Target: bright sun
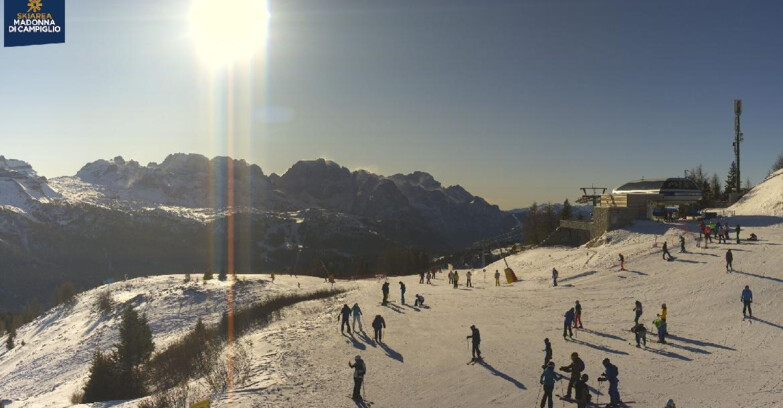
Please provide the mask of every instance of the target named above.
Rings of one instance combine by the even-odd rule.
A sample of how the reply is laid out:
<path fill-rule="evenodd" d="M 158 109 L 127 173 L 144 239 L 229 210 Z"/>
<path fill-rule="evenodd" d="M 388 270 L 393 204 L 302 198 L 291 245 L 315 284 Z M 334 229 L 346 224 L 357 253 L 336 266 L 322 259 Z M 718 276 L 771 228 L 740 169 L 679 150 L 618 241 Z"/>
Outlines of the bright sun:
<path fill-rule="evenodd" d="M 194 0 L 189 18 L 191 35 L 194 41 L 198 52 L 206 62 L 214 66 L 221 66 L 237 61 L 250 59 L 256 51 L 262 48 L 266 40 L 269 15 L 266 5 L 266 0 Z"/>

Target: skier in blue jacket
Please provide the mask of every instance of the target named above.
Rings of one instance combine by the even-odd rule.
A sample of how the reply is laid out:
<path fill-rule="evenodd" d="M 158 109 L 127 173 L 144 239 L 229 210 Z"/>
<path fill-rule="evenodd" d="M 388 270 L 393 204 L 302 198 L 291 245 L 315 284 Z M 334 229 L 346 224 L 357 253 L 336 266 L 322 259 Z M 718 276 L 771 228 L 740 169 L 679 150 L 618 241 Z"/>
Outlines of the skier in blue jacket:
<path fill-rule="evenodd" d="M 572 306 L 564 315 L 564 329 L 563 336 L 565 340 L 567 333 L 570 338 L 573 338 L 573 334 L 571 326 L 574 320 L 575 316 L 575 310 Z"/>
<path fill-rule="evenodd" d="M 552 394 L 554 389 L 555 382 L 559 380 L 559 379 L 555 371 L 555 362 L 550 361 L 542 373 L 540 378 L 540 382 L 543 386 L 544 393 L 539 407 L 543 408 L 545 403 L 548 403 L 548 408 L 553 408 L 553 398 Z"/>
<path fill-rule="evenodd" d="M 751 304 L 753 301 L 753 295 L 747 284 L 741 294 L 741 300 L 743 303 L 743 317 L 746 318 L 746 311 L 752 319 L 752 313 Z"/>
<path fill-rule="evenodd" d="M 606 406 L 607 408 L 618 407 L 620 402 L 621 402 L 618 387 L 619 380 L 618 378 L 619 372 L 617 367 L 610 362 L 609 358 L 604 358 L 603 363 L 605 371 L 598 380 L 600 382 L 605 381 L 609 381 L 609 388 L 608 392 L 610 397 L 610 403 Z"/>

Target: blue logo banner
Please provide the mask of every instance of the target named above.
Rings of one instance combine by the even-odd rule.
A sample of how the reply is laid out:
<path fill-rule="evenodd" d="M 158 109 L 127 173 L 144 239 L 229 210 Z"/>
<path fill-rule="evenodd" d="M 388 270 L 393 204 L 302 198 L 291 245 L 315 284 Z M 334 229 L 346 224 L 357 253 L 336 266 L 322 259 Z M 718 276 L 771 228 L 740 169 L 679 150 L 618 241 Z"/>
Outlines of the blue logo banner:
<path fill-rule="evenodd" d="M 58 43 L 65 43 L 65 0 L 4 0 L 4 43 L 5 47 L 23 46 Z"/>

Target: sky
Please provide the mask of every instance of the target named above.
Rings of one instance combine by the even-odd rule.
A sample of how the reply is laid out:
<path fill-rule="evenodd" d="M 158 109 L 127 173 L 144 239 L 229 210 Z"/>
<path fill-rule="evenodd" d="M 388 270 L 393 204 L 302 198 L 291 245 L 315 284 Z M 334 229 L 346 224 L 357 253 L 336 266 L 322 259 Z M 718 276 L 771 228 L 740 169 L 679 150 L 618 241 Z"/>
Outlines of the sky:
<path fill-rule="evenodd" d="M 679 176 L 698 165 L 724 179 L 733 157 L 733 99 L 743 99 L 741 177 L 759 183 L 783 148 L 783 25 L 779 24 L 783 3 L 772 1 L 594 1 L 332 0 L 269 0 L 268 37 L 251 62 L 215 70 L 203 61 L 189 33 L 190 1 L 66 0 L 66 44 L 0 49 L 0 154 L 29 162 L 44 177 L 73 175 L 87 162 L 121 156 L 141 162 L 161 162 L 168 154 L 179 152 L 234 156 L 258 164 L 266 174 L 284 172 L 297 161 L 325 157 L 353 170 L 362 169 L 385 175 L 426 170 L 445 185 L 460 185 L 504 209 L 526 207 L 534 202 L 576 200 L 583 186 L 617 187 L 630 179 Z"/>

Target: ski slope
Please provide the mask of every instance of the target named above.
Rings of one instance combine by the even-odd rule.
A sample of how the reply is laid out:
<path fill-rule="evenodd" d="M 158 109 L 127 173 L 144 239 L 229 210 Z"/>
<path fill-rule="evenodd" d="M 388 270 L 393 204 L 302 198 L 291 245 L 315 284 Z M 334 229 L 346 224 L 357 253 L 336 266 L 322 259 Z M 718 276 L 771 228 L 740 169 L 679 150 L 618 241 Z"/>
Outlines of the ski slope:
<path fill-rule="evenodd" d="M 357 407 L 348 397 L 352 387 L 352 371 L 347 364 L 359 353 L 367 363 L 366 395 L 373 407 L 537 407 L 544 338 L 551 338 L 556 366 L 566 365 L 570 354 L 576 350 L 585 362 L 594 401 L 607 402 L 607 388 L 596 381 L 603 370 L 600 362 L 607 357 L 620 369 L 620 396 L 633 407 L 662 407 L 670 397 L 681 407 L 780 407 L 783 379 L 780 375 L 783 295 L 783 219 L 762 211 L 721 220 L 742 227 L 742 238 L 754 232 L 760 241 L 709 245 L 709 249 L 695 247 L 696 223 L 664 223 L 640 221 L 628 228 L 607 233 L 596 246 L 576 248 L 536 248 L 506 258 L 521 281 L 494 287 L 493 271 L 506 267 L 502 260 L 487 267 L 486 275 L 474 270 L 474 288 L 464 288 L 466 270 L 460 270 L 460 288 L 453 290 L 442 273 L 430 285 L 418 284 L 418 276 L 390 277 L 392 305 L 381 306 L 380 280 L 337 283 L 350 291 L 336 298 L 300 304 L 286 311 L 283 320 L 245 336 L 251 342 L 252 378 L 229 394 L 213 395 L 213 407 Z M 69 396 L 84 384 L 92 351 L 108 349 L 118 338 L 118 316 L 102 317 L 92 307 L 100 291 L 111 289 L 116 301 L 132 303 L 148 316 L 158 349 L 191 328 L 199 316 L 214 323 L 225 309 L 227 283 L 214 280 L 205 285 L 183 282 L 182 276 L 162 276 L 116 283 L 81 294 L 73 306 L 55 308 L 18 330 L 17 348 L 0 352 L 0 389 L 8 407 L 69 407 Z M 319 278 L 280 276 L 272 284 L 268 275 L 250 276 L 238 299 L 240 304 L 259 300 L 269 293 L 323 288 L 326 284 Z M 634 300 L 644 303 L 643 321 L 649 330 L 662 302 L 668 305 L 669 344 L 658 344 L 650 330 L 647 349 L 636 349 L 631 332 Z M 337 317 L 340 306 L 357 302 L 363 309 L 366 335 L 351 337 L 339 334 Z M 562 316 L 578 299 L 582 305 L 585 330 L 577 330 L 573 342 L 562 339 Z M 748 209 L 776 208 L 769 194 L 780 194 L 781 189 L 769 187 L 777 176 L 756 187 L 766 189 L 742 203 Z M 470 355 L 466 338 L 473 323 L 481 330 L 484 364 L 467 365 Z M 740 293 L 746 284 L 754 291 L 754 321 L 743 321 Z M 374 344 L 369 324 L 375 314 L 383 315 L 387 323 L 384 345 Z M 425 295 L 427 308 L 400 305 L 398 281 L 407 285 L 406 299 L 411 304 L 416 293 Z M 734 253 L 734 273 L 725 272 L 724 254 L 729 247 Z M 659 248 L 665 239 L 676 260 L 663 261 Z M 560 285 L 552 288 L 550 280 L 552 266 L 560 270 Z M 136 407 L 138 400 L 93 406 Z M 619 271 L 617 253 L 625 254 L 627 271 Z M 679 253 L 678 237 L 685 233 L 687 253 Z M 556 385 L 556 394 L 562 394 L 565 382 Z M 556 400 L 556 406 L 570 405 Z"/>

